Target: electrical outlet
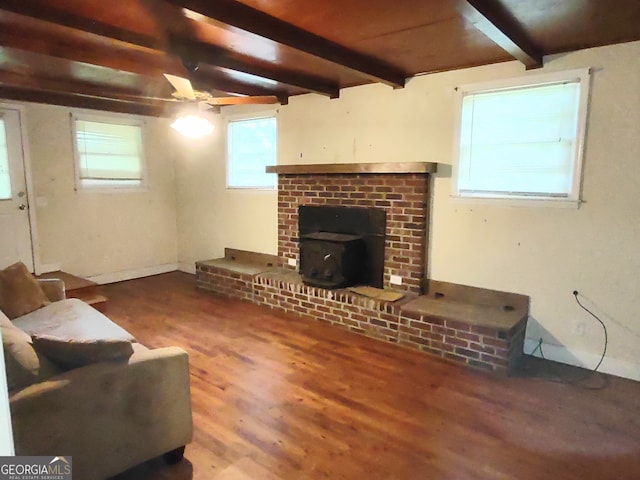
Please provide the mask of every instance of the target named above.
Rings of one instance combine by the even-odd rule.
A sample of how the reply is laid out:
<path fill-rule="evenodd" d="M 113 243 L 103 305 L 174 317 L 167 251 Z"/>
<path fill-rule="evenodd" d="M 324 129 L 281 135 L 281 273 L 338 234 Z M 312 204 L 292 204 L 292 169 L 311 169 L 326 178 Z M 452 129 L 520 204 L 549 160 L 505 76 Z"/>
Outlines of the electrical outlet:
<path fill-rule="evenodd" d="M 402 277 L 398 275 L 390 275 L 390 284 L 395 285 L 402 285 Z"/>
<path fill-rule="evenodd" d="M 294 258 L 289 258 L 288 261 L 288 265 L 294 267 L 298 266 L 297 265 L 297 260 Z"/>
<path fill-rule="evenodd" d="M 583 322 L 577 322 L 575 325 L 574 330 L 574 334 L 577 336 L 584 336 L 585 332 L 585 323 Z"/>

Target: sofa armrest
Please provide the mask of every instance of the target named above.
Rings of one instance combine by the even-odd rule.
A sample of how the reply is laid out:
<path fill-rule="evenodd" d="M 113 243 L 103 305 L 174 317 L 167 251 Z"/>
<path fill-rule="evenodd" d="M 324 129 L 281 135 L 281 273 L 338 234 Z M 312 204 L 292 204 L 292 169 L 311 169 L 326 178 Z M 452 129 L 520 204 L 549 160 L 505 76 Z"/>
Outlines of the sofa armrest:
<path fill-rule="evenodd" d="M 66 299 L 65 285 L 61 279 L 38 279 L 38 283 L 39 283 L 49 301 L 54 302 Z"/>
<path fill-rule="evenodd" d="M 109 477 L 133 466 L 189 443 L 192 437 L 192 421 L 187 352 L 177 347 L 167 347 L 153 350 L 138 351 L 126 362 L 103 362 L 65 372 L 41 383 L 32 385 L 12 395 L 10 401 L 16 455 L 71 455 L 73 459 L 74 477 L 88 479 Z"/>

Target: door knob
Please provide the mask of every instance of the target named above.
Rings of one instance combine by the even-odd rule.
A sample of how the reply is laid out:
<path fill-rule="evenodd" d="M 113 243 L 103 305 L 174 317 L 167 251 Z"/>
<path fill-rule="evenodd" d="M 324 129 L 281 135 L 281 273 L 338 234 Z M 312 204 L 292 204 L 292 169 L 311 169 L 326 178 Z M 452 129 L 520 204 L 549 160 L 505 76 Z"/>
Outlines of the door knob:
<path fill-rule="evenodd" d="M 20 204 L 18 208 L 21 210 L 23 210 L 23 211 L 27 209 L 27 205 L 25 204 Z"/>

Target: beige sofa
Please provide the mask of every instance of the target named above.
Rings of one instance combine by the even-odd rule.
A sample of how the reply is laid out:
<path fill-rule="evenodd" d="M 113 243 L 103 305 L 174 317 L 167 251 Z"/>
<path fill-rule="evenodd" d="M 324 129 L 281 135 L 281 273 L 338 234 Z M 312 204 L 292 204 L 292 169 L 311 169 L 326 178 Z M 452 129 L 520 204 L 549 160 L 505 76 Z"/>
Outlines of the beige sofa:
<path fill-rule="evenodd" d="M 99 312 L 80 300 L 64 298 L 64 288 L 58 280 L 42 284 L 50 303 L 34 311 L 9 320 L 0 312 L 10 392 L 10 403 L 16 455 L 72 456 L 74 478 L 89 480 L 107 478 L 154 457 L 163 455 L 168 462 L 179 461 L 192 436 L 192 421 L 187 352 L 175 346 L 150 350 L 135 341 L 131 335 Z M 61 340 L 79 338 L 71 355 L 57 351 L 66 348 Z M 11 354 L 26 353 L 27 362 L 37 361 L 37 368 L 12 360 Z M 30 385 L 15 388 L 17 375 L 34 375 Z M 23 369 L 12 377 L 10 369 Z M 30 336 L 30 345 L 24 344 Z"/>

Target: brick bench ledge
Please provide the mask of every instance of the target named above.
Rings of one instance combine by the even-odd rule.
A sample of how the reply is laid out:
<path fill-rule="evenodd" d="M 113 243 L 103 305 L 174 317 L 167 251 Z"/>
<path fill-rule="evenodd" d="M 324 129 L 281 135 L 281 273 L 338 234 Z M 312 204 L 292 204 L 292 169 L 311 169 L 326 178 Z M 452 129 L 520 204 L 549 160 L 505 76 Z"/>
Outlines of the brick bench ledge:
<path fill-rule="evenodd" d="M 221 258 L 200 261 L 196 262 L 196 287 L 211 291 L 233 298 L 237 298 L 254 302 L 254 289 L 253 285 L 255 276 L 276 267 L 278 260 L 277 256 L 235 249 L 225 248 L 225 256 Z"/>
<path fill-rule="evenodd" d="M 245 300 L 300 317 L 311 318 L 357 333 L 377 339 L 395 343 L 460 364 L 495 372 L 514 374 L 521 358 L 529 306 L 529 298 L 521 295 L 429 280 L 426 295 L 408 294 L 406 298 L 396 302 L 388 302 L 367 298 L 346 290 L 329 290 L 303 285 L 299 274 L 286 269 L 276 268 L 277 258 L 270 256 L 248 257 L 236 250 L 226 249 L 225 258 L 196 262 L 196 281 L 199 288 L 233 298 Z"/>
<path fill-rule="evenodd" d="M 529 311 L 529 297 L 522 295 L 430 280 L 427 283 L 427 293 L 401 306 L 401 323 L 398 334 L 398 342 L 403 345 L 450 360 L 486 370 L 503 371 L 509 374 L 515 374 L 522 357 L 525 334 Z"/>

